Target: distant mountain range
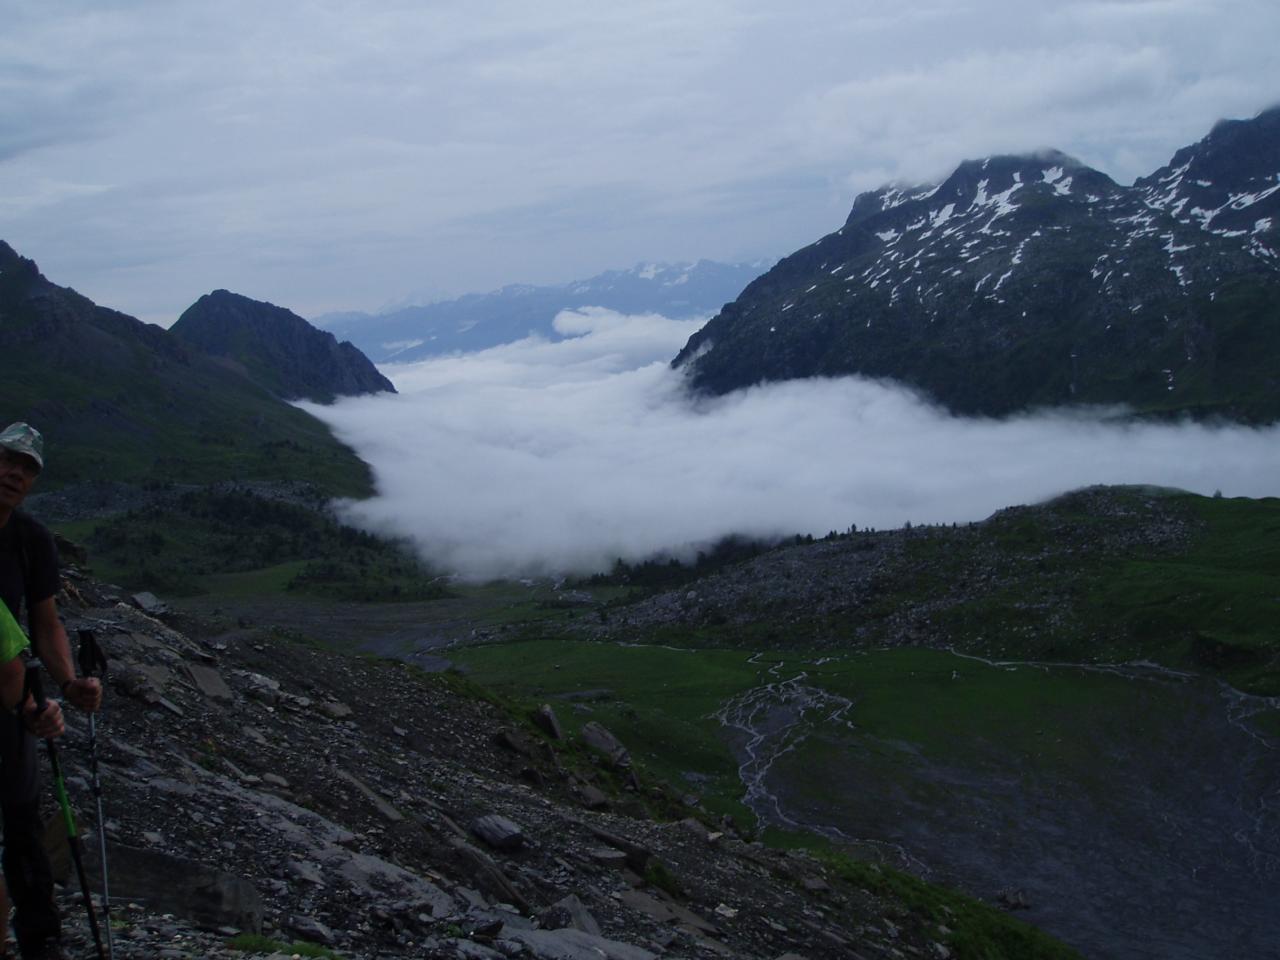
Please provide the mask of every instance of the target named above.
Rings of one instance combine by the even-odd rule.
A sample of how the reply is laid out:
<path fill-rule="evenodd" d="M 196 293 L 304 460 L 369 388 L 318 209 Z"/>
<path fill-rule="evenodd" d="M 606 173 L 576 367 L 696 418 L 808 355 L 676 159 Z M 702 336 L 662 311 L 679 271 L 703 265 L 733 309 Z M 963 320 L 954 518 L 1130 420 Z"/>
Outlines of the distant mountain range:
<path fill-rule="evenodd" d="M 313 322 L 341 338 L 349 339 L 375 362 L 404 362 L 442 354 L 480 350 L 536 335 L 555 341 L 564 338 L 552 325 L 560 311 L 596 306 L 624 313 L 657 313 L 677 320 L 713 314 L 737 295 L 766 268 L 767 264 L 728 264 L 702 260 L 694 263 L 640 265 L 629 270 L 608 271 L 586 280 L 547 286 L 511 285 L 490 293 L 474 294 L 427 305 L 408 307 L 382 314 L 342 313 L 319 316 Z"/>
<path fill-rule="evenodd" d="M 913 187 L 889 186 L 858 196 L 843 227 L 779 262 L 693 336 L 675 360 L 700 392 L 721 393 L 767 380 L 849 374 L 889 378 L 911 385 L 957 413 L 1004 414 L 1030 407 L 1082 403 L 1125 404 L 1145 413 L 1186 413 L 1268 421 L 1280 414 L 1280 107 L 1246 121 L 1221 121 L 1202 141 L 1178 151 L 1169 164 L 1128 188 L 1060 152 L 995 157 L 963 163 L 941 183 Z"/>
<path fill-rule="evenodd" d="M 32 262 L 0 240 L 0 352 L 5 364 L 0 382 L 0 424 L 24 418 L 45 432 L 48 466 L 41 488 L 92 480 L 211 482 L 305 478 L 333 494 L 366 495 L 372 490 L 368 468 L 319 421 L 282 398 L 325 399 L 335 394 L 391 388 L 353 379 L 370 364 L 349 346 L 328 348 L 333 339 L 278 308 L 219 291 L 200 300 L 181 329 L 170 331 L 98 305 L 73 290 L 50 283 Z"/>

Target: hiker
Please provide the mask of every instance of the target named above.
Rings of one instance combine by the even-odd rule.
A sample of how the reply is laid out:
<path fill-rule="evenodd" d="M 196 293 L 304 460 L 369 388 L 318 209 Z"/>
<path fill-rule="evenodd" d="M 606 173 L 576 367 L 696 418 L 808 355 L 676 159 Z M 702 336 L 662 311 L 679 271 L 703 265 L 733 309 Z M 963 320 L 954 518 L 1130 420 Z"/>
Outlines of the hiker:
<path fill-rule="evenodd" d="M 103 691 L 97 678 L 77 678 L 67 636 L 56 610 L 55 596 L 59 585 L 57 554 L 51 534 L 45 527 L 18 509 L 44 467 L 43 441 L 39 431 L 20 421 L 0 430 L 0 596 L 15 621 L 24 607 L 32 646 L 68 703 L 87 713 L 99 710 Z M 14 930 L 23 960 L 56 960 L 65 956 L 60 945 L 61 924 L 53 898 L 53 883 L 49 861 L 42 844 L 43 826 L 39 811 L 39 784 L 36 761 L 36 741 L 62 725 L 60 709 L 51 700 L 48 715 L 31 721 L 34 705 L 22 705 L 28 723 L 0 722 L 0 804 L 4 833 L 3 874 L 15 907 Z M 4 693 L 9 694 L 11 663 L 2 666 Z M 19 679 L 12 703 L 21 697 L 22 683 Z"/>
<path fill-rule="evenodd" d="M 0 705 L 8 716 L 0 716 L 0 723 L 14 724 L 15 719 L 25 724 L 32 735 L 41 739 L 60 736 L 65 730 L 60 705 L 55 701 L 46 701 L 45 710 L 37 712 L 37 705 L 31 695 L 24 696 L 24 662 L 20 655 L 28 646 L 25 636 L 5 605 L 0 604 Z M 9 958 L 8 941 L 9 901 L 4 883 L 0 880 L 0 960 Z M 0 780 L 0 791 L 5 786 Z"/>

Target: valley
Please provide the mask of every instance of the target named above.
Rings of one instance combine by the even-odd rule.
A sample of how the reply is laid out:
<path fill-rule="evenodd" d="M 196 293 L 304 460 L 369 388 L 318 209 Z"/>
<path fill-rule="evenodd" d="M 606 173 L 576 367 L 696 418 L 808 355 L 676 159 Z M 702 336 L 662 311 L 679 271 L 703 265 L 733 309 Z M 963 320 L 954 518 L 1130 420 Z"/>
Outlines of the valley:
<path fill-rule="evenodd" d="M 822 540 L 727 552 L 698 571 L 665 563 L 647 574 L 622 567 L 589 583 L 448 584 L 449 596 L 399 603 L 359 603 L 240 590 L 172 600 L 184 613 L 277 630 L 280 636 L 465 674 L 522 710 L 551 702 L 571 735 L 595 720 L 621 739 L 638 765 L 710 813 L 775 846 L 851 852 L 1008 909 L 1093 958 L 1262 956 L 1276 934 L 1269 905 L 1280 886 L 1280 789 L 1274 757 L 1280 736 L 1272 610 L 1280 594 L 1275 502 L 1204 498 L 1146 488 L 1097 488 L 1042 505 L 1010 509 L 974 526 L 848 533 Z"/>
<path fill-rule="evenodd" d="M 1264 956 L 1275 935 L 1268 906 L 1280 882 L 1280 819 L 1274 731 L 1280 700 L 1240 697 L 1218 682 L 1141 667 L 1081 668 L 1069 665 L 990 664 L 949 653 L 917 649 L 834 655 L 729 654 L 637 648 L 597 652 L 549 644 L 467 650 L 459 657 L 482 682 L 574 704 L 575 720 L 596 719 L 637 749 L 638 755 L 715 808 L 749 821 L 769 843 L 830 844 L 1010 907 L 1091 958 Z"/>

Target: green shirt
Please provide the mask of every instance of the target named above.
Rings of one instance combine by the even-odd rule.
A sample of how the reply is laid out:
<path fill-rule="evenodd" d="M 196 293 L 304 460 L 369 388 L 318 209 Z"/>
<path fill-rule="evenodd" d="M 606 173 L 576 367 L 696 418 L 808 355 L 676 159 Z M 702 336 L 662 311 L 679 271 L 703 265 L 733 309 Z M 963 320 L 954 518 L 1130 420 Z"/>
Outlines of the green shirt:
<path fill-rule="evenodd" d="M 0 663 L 6 663 L 17 657 L 29 644 L 27 637 L 11 613 L 5 603 L 0 602 Z"/>

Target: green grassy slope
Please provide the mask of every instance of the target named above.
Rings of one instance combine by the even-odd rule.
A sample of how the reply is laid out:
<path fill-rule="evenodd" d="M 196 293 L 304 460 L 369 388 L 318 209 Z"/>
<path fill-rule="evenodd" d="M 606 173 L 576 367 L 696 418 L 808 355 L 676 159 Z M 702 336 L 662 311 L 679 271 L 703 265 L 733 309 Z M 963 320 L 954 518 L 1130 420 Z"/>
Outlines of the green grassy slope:
<path fill-rule="evenodd" d="M 762 686 L 796 678 L 855 704 L 849 714 L 856 741 L 829 738 L 829 711 L 815 710 L 788 756 L 796 793 L 830 794 L 832 778 L 857 762 L 863 787 L 843 793 L 846 808 L 865 818 L 866 833 L 894 830 L 892 806 L 884 801 L 895 790 L 913 795 L 921 802 L 939 802 L 938 785 L 930 782 L 927 765 L 943 759 L 955 769 L 984 770 L 998 761 L 1002 768 L 1027 762 L 1027 777 L 1043 774 L 1079 782 L 1095 778 L 1099 731 L 1113 738 L 1140 711 L 1155 728 L 1166 712 L 1178 710 L 1178 694 L 1154 688 L 1135 700 L 1131 683 L 1113 675 L 1073 671 L 1009 670 L 985 666 L 937 651 L 905 650 L 835 656 L 818 652 L 754 654 L 745 651 L 677 649 L 558 640 L 535 640 L 467 648 L 453 654 L 475 680 L 520 703 L 553 702 L 567 731 L 575 734 L 588 720 L 602 723 L 621 738 L 643 769 L 697 795 L 711 813 L 732 815 L 739 824 L 761 826 L 745 804 L 733 736 L 716 716 L 725 705 Z M 849 882 L 902 899 L 951 932 L 945 941 L 961 958 L 1075 956 L 1052 938 L 972 898 L 863 859 L 815 834 L 770 829 L 762 834 L 769 843 L 819 850 Z M 958 669 L 966 681 L 952 679 Z"/>
<path fill-rule="evenodd" d="M 1175 668 L 1209 671 L 1253 693 L 1280 693 L 1280 639 L 1273 627 L 1280 615 L 1280 499 L 1208 498 L 1179 492 L 1135 487 L 1084 490 L 1039 506 L 1010 508 L 981 524 L 841 535 L 822 545 L 786 547 L 699 581 L 662 567 L 664 582 L 699 594 L 700 610 L 685 620 L 615 630 L 615 634 L 642 641 L 702 646 L 859 648 L 908 645 L 950 647 L 992 658 L 1103 662 L 1150 659 Z M 631 603 L 645 590 L 630 581 L 631 571 L 622 567 L 598 581 L 632 585 Z M 860 581 L 850 559 L 875 557 L 875 575 Z M 608 612 L 612 621 L 626 621 L 627 601 Z"/>
<path fill-rule="evenodd" d="M 369 469 L 317 419 L 279 400 L 234 368 L 190 349 L 166 331 L 95 304 L 74 291 L 48 282 L 34 265 L 0 242 L 0 344 L 5 366 L 0 382 L 0 421 L 26 419 L 44 432 L 48 464 L 40 483 L 42 491 L 87 480 L 210 482 L 229 480 L 306 478 L 334 495 L 363 496 L 372 491 Z"/>
<path fill-rule="evenodd" d="M 438 575 L 422 566 L 405 544 L 388 541 L 341 524 L 324 509 L 324 495 L 313 489 L 313 502 L 293 503 L 270 499 L 243 488 L 158 489 L 151 506 L 107 518 L 56 525 L 63 535 L 87 547 L 94 571 L 101 577 L 133 589 L 146 589 L 173 595 L 213 593 L 232 597 L 280 593 L 309 594 L 331 600 L 398 601 L 438 599 L 450 595 Z"/>

